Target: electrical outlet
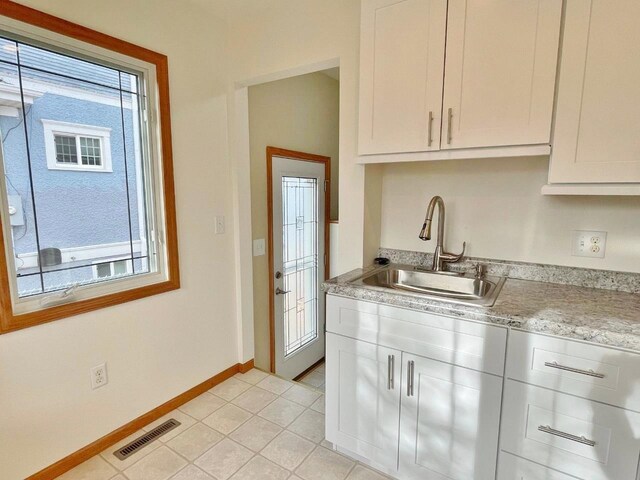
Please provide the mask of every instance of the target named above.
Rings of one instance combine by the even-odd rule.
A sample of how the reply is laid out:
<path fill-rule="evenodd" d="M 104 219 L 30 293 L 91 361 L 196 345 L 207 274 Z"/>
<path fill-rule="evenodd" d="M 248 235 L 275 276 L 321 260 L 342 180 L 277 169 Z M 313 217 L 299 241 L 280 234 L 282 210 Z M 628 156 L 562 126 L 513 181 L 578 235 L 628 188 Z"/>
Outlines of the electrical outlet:
<path fill-rule="evenodd" d="M 96 389 L 105 386 L 108 382 L 107 368 L 106 363 L 104 363 L 94 367 L 90 369 L 91 383 L 92 389 Z"/>
<path fill-rule="evenodd" d="M 596 258 L 604 258 L 605 254 L 607 232 L 593 231 L 573 231 L 572 250 L 572 256 L 578 256 Z"/>

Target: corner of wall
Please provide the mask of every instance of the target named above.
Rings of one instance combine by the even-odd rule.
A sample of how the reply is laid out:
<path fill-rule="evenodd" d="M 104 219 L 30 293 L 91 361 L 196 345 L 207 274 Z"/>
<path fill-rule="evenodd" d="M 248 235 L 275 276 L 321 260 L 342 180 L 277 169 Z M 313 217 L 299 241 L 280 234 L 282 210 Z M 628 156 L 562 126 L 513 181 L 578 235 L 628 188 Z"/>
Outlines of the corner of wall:
<path fill-rule="evenodd" d="M 363 265 L 370 265 L 375 257 L 380 246 L 381 232 L 382 183 L 382 179 L 383 165 L 373 164 L 365 166 L 364 206 L 364 225 L 363 248 Z"/>

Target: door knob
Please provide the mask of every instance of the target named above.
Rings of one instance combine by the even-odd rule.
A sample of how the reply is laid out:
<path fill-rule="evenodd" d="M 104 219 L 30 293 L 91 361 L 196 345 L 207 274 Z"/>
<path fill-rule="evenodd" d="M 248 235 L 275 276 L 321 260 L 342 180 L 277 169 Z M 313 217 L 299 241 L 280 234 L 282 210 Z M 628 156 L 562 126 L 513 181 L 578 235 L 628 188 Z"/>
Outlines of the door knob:
<path fill-rule="evenodd" d="M 276 296 L 277 295 L 281 295 L 286 294 L 291 292 L 289 291 L 287 291 L 281 290 L 278 286 L 275 291 Z"/>

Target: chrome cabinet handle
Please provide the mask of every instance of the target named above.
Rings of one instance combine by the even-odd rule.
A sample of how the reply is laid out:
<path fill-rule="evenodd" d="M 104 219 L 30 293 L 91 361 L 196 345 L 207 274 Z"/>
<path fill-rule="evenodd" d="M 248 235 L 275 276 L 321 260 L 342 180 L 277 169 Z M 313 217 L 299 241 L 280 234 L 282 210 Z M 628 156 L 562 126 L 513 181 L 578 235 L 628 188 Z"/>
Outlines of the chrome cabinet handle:
<path fill-rule="evenodd" d="M 562 365 L 555 362 L 545 362 L 544 365 L 548 367 L 580 374 L 598 378 L 604 378 L 606 375 L 592 370 L 591 369 L 587 370 L 579 369 Z"/>
<path fill-rule="evenodd" d="M 414 361 L 408 361 L 407 369 L 408 373 L 407 388 L 407 396 L 413 396 L 414 394 Z"/>
<path fill-rule="evenodd" d="M 276 296 L 277 295 L 281 295 L 285 294 L 290 293 L 290 290 L 285 291 L 280 289 L 278 286 L 275 291 Z"/>
<path fill-rule="evenodd" d="M 388 355 L 388 390 L 390 390 L 394 389 L 394 355 Z"/>
<path fill-rule="evenodd" d="M 447 144 L 451 144 L 452 140 L 452 117 L 453 115 L 452 108 L 448 108 L 448 117 L 447 138 Z"/>
<path fill-rule="evenodd" d="M 429 110 L 428 125 L 428 144 L 429 148 L 431 146 L 433 141 L 432 134 L 432 128 L 434 119 L 433 112 Z"/>
<path fill-rule="evenodd" d="M 596 442 L 583 436 L 579 436 L 571 434 L 558 430 L 554 429 L 548 425 L 541 425 L 538 427 L 538 431 L 563 438 L 592 447 L 596 446 Z"/>

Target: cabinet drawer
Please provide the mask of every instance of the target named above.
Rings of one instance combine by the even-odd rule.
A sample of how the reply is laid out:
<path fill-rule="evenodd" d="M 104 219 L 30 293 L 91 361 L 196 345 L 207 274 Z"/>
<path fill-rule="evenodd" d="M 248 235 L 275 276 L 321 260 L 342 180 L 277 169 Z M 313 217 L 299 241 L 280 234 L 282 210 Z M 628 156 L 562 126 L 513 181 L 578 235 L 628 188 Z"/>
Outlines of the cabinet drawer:
<path fill-rule="evenodd" d="M 500 452 L 497 480 L 576 480 L 574 476 L 569 476 L 548 468 L 520 458 L 505 452 Z"/>
<path fill-rule="evenodd" d="M 635 480 L 640 450 L 640 440 L 636 435 L 640 428 L 640 414 L 507 379 L 505 386 L 501 439 L 502 450 L 522 457 L 568 474 L 591 480 Z"/>
<path fill-rule="evenodd" d="M 504 361 L 506 345 L 506 328 L 468 321 L 369 302 L 327 295 L 327 331 L 430 358 L 502 376 L 504 371 Z"/>
<path fill-rule="evenodd" d="M 631 388 L 640 379 L 640 355 L 600 346 L 575 341 L 518 331 L 512 331 L 509 338 L 508 359 L 506 365 L 506 377 L 518 380 L 633 410 L 640 411 L 640 390 Z"/>

